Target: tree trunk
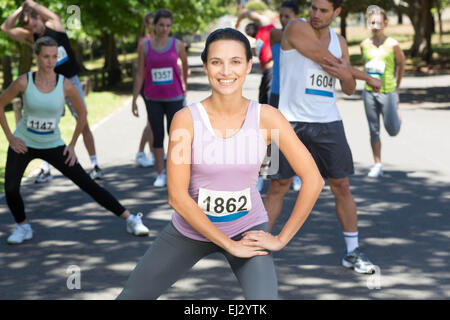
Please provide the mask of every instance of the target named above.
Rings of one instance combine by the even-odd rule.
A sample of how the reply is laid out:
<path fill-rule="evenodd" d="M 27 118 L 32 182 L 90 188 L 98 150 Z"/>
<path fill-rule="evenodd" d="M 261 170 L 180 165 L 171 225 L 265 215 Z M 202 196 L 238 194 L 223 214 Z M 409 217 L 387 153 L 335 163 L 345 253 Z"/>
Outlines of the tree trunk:
<path fill-rule="evenodd" d="M 439 45 L 442 45 L 443 27 L 442 24 L 442 5 L 440 0 L 436 0 L 436 4 L 438 17 L 439 31 Z"/>
<path fill-rule="evenodd" d="M 403 14 L 401 10 L 397 10 L 398 21 L 398 25 L 402 25 L 403 23 Z"/>
<path fill-rule="evenodd" d="M 346 20 L 348 13 L 346 11 L 342 10 L 340 16 L 340 26 L 341 34 L 345 39 L 346 37 L 346 29 L 347 23 L 346 25 Z"/>
<path fill-rule="evenodd" d="M 411 48 L 411 57 L 419 57 L 429 63 L 432 56 L 431 39 L 433 24 L 431 12 L 432 4 L 433 0 L 408 0 L 409 6 L 406 10 L 406 12 L 409 17 L 411 21 L 415 31 L 413 44 Z"/>
<path fill-rule="evenodd" d="M 103 48 L 105 48 L 105 61 L 104 68 L 108 74 L 108 85 L 113 85 L 121 81 L 121 70 L 117 55 L 117 51 L 115 41 L 114 34 L 110 33 L 103 33 L 102 40 Z"/>
<path fill-rule="evenodd" d="M 32 63 L 32 50 L 30 46 L 23 44 L 17 43 L 19 51 L 20 54 L 18 71 L 19 75 L 21 75 L 27 72 L 31 69 Z"/>
<path fill-rule="evenodd" d="M 80 68 L 80 71 L 81 73 L 86 71 L 87 70 L 83 62 L 83 47 L 80 41 L 79 41 L 73 40 L 75 41 L 71 41 L 72 48 L 74 49 L 75 58 Z"/>
<path fill-rule="evenodd" d="M 4 90 L 12 83 L 13 79 L 11 64 L 11 57 L 6 55 L 2 57 L 2 62 L 3 78 L 3 82 L 2 89 Z"/>

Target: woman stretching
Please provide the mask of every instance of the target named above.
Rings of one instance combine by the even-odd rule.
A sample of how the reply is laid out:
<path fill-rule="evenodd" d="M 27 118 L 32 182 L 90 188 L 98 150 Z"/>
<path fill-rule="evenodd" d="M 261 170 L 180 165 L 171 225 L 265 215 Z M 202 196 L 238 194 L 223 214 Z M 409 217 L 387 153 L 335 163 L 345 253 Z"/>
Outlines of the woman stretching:
<path fill-rule="evenodd" d="M 171 221 L 152 244 L 132 273 L 119 299 L 156 299 L 198 261 L 211 253 L 220 252 L 226 257 L 243 290 L 246 299 L 277 299 L 277 281 L 273 258 L 270 252 L 282 250 L 304 223 L 319 195 L 324 183 L 311 155 L 297 137 L 289 123 L 278 110 L 268 105 L 261 105 L 242 96 L 242 88 L 247 74 L 252 70 L 252 53 L 248 39 L 237 30 L 228 28 L 216 30 L 208 36 L 202 56 L 203 65 L 212 89 L 212 95 L 200 102 L 192 104 L 175 115 L 171 126 L 167 165 L 169 203 L 174 210 Z M 258 174 L 268 146 L 272 142 L 277 143 L 303 182 L 293 212 L 279 235 L 273 235 L 267 232 L 267 213 L 257 188 Z"/>
<path fill-rule="evenodd" d="M 22 75 L 9 86 L 0 97 L 0 124 L 9 142 L 5 174 L 5 195 L 7 203 L 17 224 L 14 232 L 8 239 L 8 244 L 19 244 L 32 238 L 32 230 L 26 219 L 23 199 L 20 194 L 21 179 L 26 168 L 30 161 L 36 158 L 40 158 L 48 162 L 76 184 L 102 206 L 116 215 L 126 220 L 126 227 L 128 232 L 139 236 L 148 234 L 149 230 L 142 223 L 142 213 L 132 215 L 107 191 L 92 180 L 77 161 L 74 149 L 76 141 L 86 122 L 86 113 L 80 96 L 74 85 L 62 76 L 54 72 L 58 54 L 58 44 L 51 37 L 41 37 L 34 43 L 34 52 L 38 68 L 37 72 Z M 58 125 L 65 102 L 65 97 L 69 98 L 78 113 L 77 123 L 70 143 L 66 146 L 62 139 Z M 7 122 L 4 109 L 18 94 L 22 94 L 24 115 L 13 134 Z"/>

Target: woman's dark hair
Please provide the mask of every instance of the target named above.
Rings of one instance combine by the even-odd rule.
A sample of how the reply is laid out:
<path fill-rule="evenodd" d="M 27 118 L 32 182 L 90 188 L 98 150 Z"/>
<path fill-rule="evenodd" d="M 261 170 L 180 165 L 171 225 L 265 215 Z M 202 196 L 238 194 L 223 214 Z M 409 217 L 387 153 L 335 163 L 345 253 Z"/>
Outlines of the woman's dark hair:
<path fill-rule="evenodd" d="M 156 25 L 158 23 L 159 19 L 164 18 L 168 18 L 172 20 L 173 22 L 173 15 L 171 11 L 167 9 L 160 9 L 156 11 L 154 16 L 153 23 L 154 24 Z"/>
<path fill-rule="evenodd" d="M 208 52 L 209 47 L 213 42 L 221 40 L 234 40 L 242 43 L 245 49 L 247 61 L 250 61 L 252 58 L 252 53 L 250 43 L 246 36 L 238 30 L 231 28 L 225 28 L 221 29 L 218 29 L 212 32 L 207 38 L 204 49 L 201 55 L 201 58 L 204 64 L 207 62 Z"/>
<path fill-rule="evenodd" d="M 286 1 L 284 2 L 283 2 L 280 8 L 287 8 L 291 9 L 294 13 L 296 15 L 298 15 L 299 11 L 299 8 L 297 4 L 296 4 L 292 1 Z"/>
<path fill-rule="evenodd" d="M 148 24 L 151 19 L 154 19 L 155 15 L 155 13 L 154 12 L 151 12 L 147 13 L 144 17 L 144 23 L 147 24 Z"/>
<path fill-rule="evenodd" d="M 251 37 L 255 38 L 259 28 L 257 24 L 253 22 L 251 22 L 246 25 L 245 30 L 246 34 L 250 36 Z"/>

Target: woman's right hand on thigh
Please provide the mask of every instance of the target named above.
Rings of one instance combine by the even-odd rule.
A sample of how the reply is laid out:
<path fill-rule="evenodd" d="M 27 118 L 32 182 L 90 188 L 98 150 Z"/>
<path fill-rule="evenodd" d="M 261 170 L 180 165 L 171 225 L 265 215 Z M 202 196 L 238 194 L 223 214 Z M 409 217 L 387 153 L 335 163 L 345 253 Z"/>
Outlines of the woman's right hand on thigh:
<path fill-rule="evenodd" d="M 17 153 L 22 154 L 27 152 L 28 150 L 26 145 L 24 141 L 21 139 L 13 136 L 9 142 L 10 143 L 10 147 Z"/>

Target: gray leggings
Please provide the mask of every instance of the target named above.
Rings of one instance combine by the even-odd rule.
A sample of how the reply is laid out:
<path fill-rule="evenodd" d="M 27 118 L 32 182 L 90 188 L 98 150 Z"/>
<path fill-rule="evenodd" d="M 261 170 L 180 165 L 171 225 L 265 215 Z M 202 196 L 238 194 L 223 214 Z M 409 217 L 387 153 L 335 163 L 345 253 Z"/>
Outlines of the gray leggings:
<path fill-rule="evenodd" d="M 170 222 L 143 256 L 130 276 L 124 289 L 117 298 L 122 300 L 156 299 L 168 288 L 179 279 L 201 259 L 210 254 L 220 252 L 226 257 L 243 290 L 245 299 L 265 300 L 277 299 L 278 294 L 276 274 L 272 254 L 247 258 L 236 258 L 213 243 L 194 240 L 182 235 Z M 250 230 L 267 230 L 267 222 L 249 229 Z M 241 235 L 232 238 L 239 241 Z"/>
<path fill-rule="evenodd" d="M 395 136 L 399 133 L 401 126 L 401 120 L 399 119 L 397 109 L 399 98 L 397 91 L 393 91 L 388 93 L 376 93 L 363 89 L 363 99 L 367 118 L 370 132 L 370 136 L 371 144 L 380 141 L 380 114 L 384 115 L 383 116 L 384 127 L 390 136 Z"/>

